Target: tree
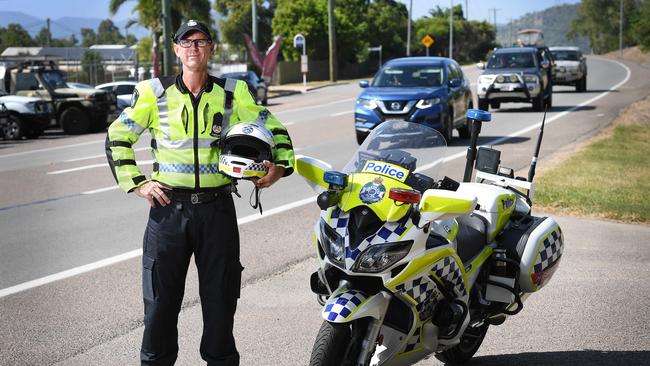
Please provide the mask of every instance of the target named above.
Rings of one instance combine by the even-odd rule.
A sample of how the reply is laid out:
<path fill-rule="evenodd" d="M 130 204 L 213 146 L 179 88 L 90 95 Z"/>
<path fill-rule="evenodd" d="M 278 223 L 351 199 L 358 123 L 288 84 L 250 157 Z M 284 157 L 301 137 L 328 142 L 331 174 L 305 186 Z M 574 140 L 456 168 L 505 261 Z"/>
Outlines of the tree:
<path fill-rule="evenodd" d="M 641 4 L 639 8 L 639 12 L 638 16 L 635 20 L 632 25 L 632 33 L 634 36 L 635 40 L 641 47 L 644 52 L 650 52 L 650 0 L 644 0 Z"/>
<path fill-rule="evenodd" d="M 327 0 L 278 0 L 278 3 L 272 25 L 273 34 L 280 35 L 286 40 L 292 40 L 296 34 L 303 34 L 307 41 L 307 51 L 311 59 L 324 60 L 328 59 L 328 31 Z M 368 16 L 369 0 L 339 0 L 336 4 L 335 11 L 336 33 L 336 45 L 337 49 L 346 51 L 337 53 L 337 61 L 360 62 L 367 59 L 368 36 L 369 28 Z M 282 44 L 282 54 L 285 60 L 298 60 L 300 54 L 289 41 Z M 386 4 L 393 1 L 381 1 Z"/>
<path fill-rule="evenodd" d="M 153 42 L 151 37 L 142 37 L 138 42 L 136 46 L 136 50 L 138 54 L 138 60 L 141 62 L 151 62 L 152 50 Z"/>
<path fill-rule="evenodd" d="M 387 60 L 398 57 L 403 57 L 406 53 L 406 46 L 408 19 L 408 11 L 405 4 L 392 0 L 377 0 L 369 4 L 367 13 L 369 46 L 382 46 L 382 56 L 383 60 Z"/>
<path fill-rule="evenodd" d="M 102 58 L 100 54 L 94 51 L 86 50 L 83 54 L 81 59 L 81 63 L 83 72 L 86 76 L 89 83 L 94 84 L 98 84 L 103 82 L 103 73 Z"/>
<path fill-rule="evenodd" d="M 438 18 L 444 18 L 449 19 L 449 8 L 441 8 L 440 6 L 436 6 L 436 9 L 431 9 L 429 13 L 431 17 Z M 458 4 L 458 5 L 453 6 L 453 16 L 454 20 L 465 20 L 464 15 L 462 5 Z"/>
<path fill-rule="evenodd" d="M 25 47 L 36 46 L 36 44 L 29 34 L 21 25 L 15 23 L 11 23 L 5 28 L 0 28 L 0 52 L 9 47 Z"/>
<path fill-rule="evenodd" d="M 89 47 L 93 45 L 98 43 L 97 40 L 97 35 L 93 29 L 87 28 L 81 28 L 82 44 L 81 42 L 82 47 Z"/>
<path fill-rule="evenodd" d="M 591 46 L 595 53 L 605 53 L 617 49 L 619 45 L 619 32 L 620 6 L 618 1 L 604 0 L 583 0 L 580 4 L 577 15 L 572 22 L 567 36 L 572 39 L 579 35 L 583 35 L 589 38 Z M 635 0 L 623 0 L 623 44 L 629 46 L 635 44 L 635 38 L 631 28 L 631 21 L 637 14 L 637 4 Z"/>
<path fill-rule="evenodd" d="M 53 38 L 47 27 L 43 27 L 34 39 L 35 44 L 41 46 L 45 46 L 49 43 L 50 47 L 74 47 L 78 42 L 76 38 L 73 33 L 69 38 L 60 39 L 58 38 Z"/>
<path fill-rule="evenodd" d="M 482 60 L 491 48 L 495 48 L 495 34 L 494 27 L 486 21 L 467 21 L 462 18 L 462 13 L 459 14 L 458 9 L 454 8 L 454 18 L 453 22 L 454 40 L 454 51 L 453 58 L 458 61 L 462 62 Z M 421 43 L 421 39 L 427 34 L 433 37 L 435 41 L 429 50 L 429 56 L 441 56 L 448 57 L 449 49 L 449 9 L 438 9 L 431 12 L 432 16 L 418 19 L 415 23 L 415 35 L 412 46 L 414 55 L 426 55 L 426 50 Z"/>
<path fill-rule="evenodd" d="M 158 76 L 159 58 L 159 49 L 158 45 L 162 31 L 161 23 L 162 5 L 161 1 L 157 0 L 138 0 L 134 10 L 137 15 L 137 22 L 144 27 L 151 31 L 153 43 L 152 62 L 154 65 L 154 74 Z M 212 24 L 210 16 L 210 0 L 170 0 L 171 4 L 172 32 L 176 30 L 184 20 L 195 19 L 203 22 L 209 26 Z M 127 0 L 110 0 L 109 5 L 109 11 L 111 15 L 115 15 L 121 6 L 127 2 Z"/>
<path fill-rule="evenodd" d="M 243 32 L 252 36 L 252 16 L 251 1 L 233 0 L 216 1 L 214 6 L 215 10 L 226 17 L 220 24 L 220 29 L 223 39 L 222 41 L 237 48 L 244 48 L 244 43 Z M 264 50 L 268 48 L 273 41 L 272 23 L 277 5 L 278 0 L 256 0 L 257 4 L 257 14 L 258 38 L 257 45 L 259 50 Z"/>
<path fill-rule="evenodd" d="M 109 19 L 104 19 L 99 25 L 97 31 L 96 40 L 97 44 L 121 44 L 125 42 L 125 38 L 120 32 L 118 27 Z"/>
<path fill-rule="evenodd" d="M 52 45 L 53 41 L 51 33 L 47 27 L 42 27 L 38 34 L 37 35 L 34 39 L 35 43 L 38 45 L 43 46 Z"/>

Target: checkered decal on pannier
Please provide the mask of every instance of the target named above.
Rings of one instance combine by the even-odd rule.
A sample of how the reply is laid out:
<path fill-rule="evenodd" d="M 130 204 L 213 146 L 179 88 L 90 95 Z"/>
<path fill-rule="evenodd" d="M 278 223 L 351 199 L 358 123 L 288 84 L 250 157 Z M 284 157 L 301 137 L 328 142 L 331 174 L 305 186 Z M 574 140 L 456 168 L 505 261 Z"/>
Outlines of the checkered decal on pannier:
<path fill-rule="evenodd" d="M 449 256 L 437 262 L 432 269 L 432 273 L 442 280 L 452 285 L 455 291 L 458 296 L 462 296 L 466 295 L 466 290 L 460 267 L 458 266 L 454 257 Z"/>
<path fill-rule="evenodd" d="M 360 304 L 368 298 L 366 294 L 362 292 L 354 290 L 347 290 L 336 295 L 330 300 L 329 300 L 323 312 L 323 317 L 329 321 L 334 322 L 344 321 Z"/>
<path fill-rule="evenodd" d="M 543 244 L 538 255 L 533 269 L 533 273 L 539 273 L 545 270 L 561 257 L 563 249 L 563 236 L 560 228 L 556 227 L 548 236 L 548 237 L 544 239 Z"/>

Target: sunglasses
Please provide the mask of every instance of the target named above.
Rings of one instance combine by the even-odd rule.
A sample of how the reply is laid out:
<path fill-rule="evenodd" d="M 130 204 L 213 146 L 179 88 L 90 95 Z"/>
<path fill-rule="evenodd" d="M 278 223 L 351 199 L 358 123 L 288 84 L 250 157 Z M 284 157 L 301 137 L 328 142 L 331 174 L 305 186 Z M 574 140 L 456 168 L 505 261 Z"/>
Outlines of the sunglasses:
<path fill-rule="evenodd" d="M 200 48 L 204 48 L 209 46 L 212 42 L 211 40 L 207 39 L 192 39 L 194 40 L 186 39 L 182 39 L 177 41 L 177 43 L 180 47 L 185 48 L 190 48 L 193 44 Z"/>

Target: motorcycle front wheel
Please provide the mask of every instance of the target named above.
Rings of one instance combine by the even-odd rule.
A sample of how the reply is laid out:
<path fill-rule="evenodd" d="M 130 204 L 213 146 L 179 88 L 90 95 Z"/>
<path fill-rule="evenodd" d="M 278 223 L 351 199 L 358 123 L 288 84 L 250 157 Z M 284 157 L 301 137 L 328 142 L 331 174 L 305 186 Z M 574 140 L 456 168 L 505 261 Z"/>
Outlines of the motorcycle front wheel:
<path fill-rule="evenodd" d="M 459 344 L 447 350 L 435 355 L 435 357 L 446 365 L 454 366 L 463 364 L 469 361 L 478 350 L 484 339 L 489 326 L 488 324 L 483 324 L 482 326 L 476 327 L 467 327 L 466 331 L 461 337 Z"/>
<path fill-rule="evenodd" d="M 360 353 L 363 337 L 367 328 L 367 322 L 362 320 L 357 320 L 351 323 L 343 323 L 341 324 L 324 321 L 319 330 L 312 351 L 309 366 L 354 366 Z"/>

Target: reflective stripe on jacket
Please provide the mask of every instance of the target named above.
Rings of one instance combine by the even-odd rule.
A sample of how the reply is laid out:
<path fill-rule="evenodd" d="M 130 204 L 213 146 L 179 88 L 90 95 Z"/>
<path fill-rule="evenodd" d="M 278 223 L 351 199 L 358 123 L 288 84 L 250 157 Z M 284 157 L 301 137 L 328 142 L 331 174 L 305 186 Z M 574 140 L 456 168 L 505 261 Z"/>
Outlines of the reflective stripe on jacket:
<path fill-rule="evenodd" d="M 255 103 L 244 81 L 209 77 L 208 84 L 196 98 L 188 91 L 180 75 L 176 77 L 156 78 L 137 83 L 131 103 L 109 127 L 106 144 L 107 158 L 115 178 L 121 188 L 128 193 L 148 180 L 136 164 L 133 146 L 145 130 L 149 130 L 152 138 L 151 144 L 154 163 L 154 171 L 151 178 L 169 186 L 195 189 L 219 187 L 230 183 L 230 178 L 218 172 L 219 146 L 222 125 L 227 117 L 226 101 L 230 101 L 232 108 L 229 118 L 230 126 L 239 122 L 263 121 L 274 136 L 275 148 L 273 152 L 274 163 L 285 168 L 285 177 L 293 172 L 294 154 L 291 140 L 285 128 L 269 111 Z"/>

